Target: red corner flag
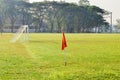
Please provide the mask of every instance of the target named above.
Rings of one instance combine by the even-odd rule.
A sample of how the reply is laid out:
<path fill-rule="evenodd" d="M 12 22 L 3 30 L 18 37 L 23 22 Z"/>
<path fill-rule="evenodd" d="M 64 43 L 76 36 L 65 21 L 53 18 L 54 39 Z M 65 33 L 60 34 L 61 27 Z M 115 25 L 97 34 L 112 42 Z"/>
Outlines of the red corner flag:
<path fill-rule="evenodd" d="M 66 39 L 63 31 L 62 34 L 62 49 L 63 51 L 66 46 L 67 48 L 67 44 Z"/>

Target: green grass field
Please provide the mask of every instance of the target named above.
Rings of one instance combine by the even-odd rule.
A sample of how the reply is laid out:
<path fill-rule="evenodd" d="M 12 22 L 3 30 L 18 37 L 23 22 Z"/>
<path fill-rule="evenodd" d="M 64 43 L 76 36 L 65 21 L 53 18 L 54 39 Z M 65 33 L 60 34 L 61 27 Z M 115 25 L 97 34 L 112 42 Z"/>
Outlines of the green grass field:
<path fill-rule="evenodd" d="M 4 34 L 1 36 L 0 34 L 0 80 L 120 80 L 120 34 L 66 34 L 66 38 L 67 40 L 68 46 L 65 50 L 66 58 L 67 62 L 67 66 L 64 66 L 64 53 L 61 49 L 61 40 L 62 34 L 30 34 L 29 38 L 30 38 L 29 42 L 23 42 L 9 43 L 9 41 L 12 37 L 12 34 Z"/>

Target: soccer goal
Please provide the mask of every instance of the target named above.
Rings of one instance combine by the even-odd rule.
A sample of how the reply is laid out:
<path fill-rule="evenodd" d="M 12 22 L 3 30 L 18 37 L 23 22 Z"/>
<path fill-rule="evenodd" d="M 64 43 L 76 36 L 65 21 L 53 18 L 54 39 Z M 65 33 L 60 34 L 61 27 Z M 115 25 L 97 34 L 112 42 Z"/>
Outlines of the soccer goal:
<path fill-rule="evenodd" d="M 17 31 L 14 35 L 12 39 L 9 41 L 12 43 L 16 42 L 23 34 L 24 38 L 23 36 L 24 40 L 24 41 L 28 41 L 28 35 L 29 31 L 28 28 L 29 30 L 28 25 L 22 25 Z"/>

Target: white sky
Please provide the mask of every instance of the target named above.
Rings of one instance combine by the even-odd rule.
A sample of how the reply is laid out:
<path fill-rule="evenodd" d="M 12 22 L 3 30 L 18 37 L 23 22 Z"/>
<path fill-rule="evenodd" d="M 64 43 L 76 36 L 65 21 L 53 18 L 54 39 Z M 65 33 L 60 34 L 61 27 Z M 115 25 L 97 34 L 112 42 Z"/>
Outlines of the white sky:
<path fill-rule="evenodd" d="M 102 8 L 113 13 L 112 17 L 113 15 L 113 24 L 117 23 L 116 22 L 116 19 L 120 19 L 120 0 L 89 0 L 91 5 L 95 5 L 100 7 L 101 8 Z M 67 2 L 71 2 L 78 3 L 79 0 L 64 0 Z M 31 2 L 38 2 L 43 1 L 45 0 L 28 0 Z M 61 1 L 59 0 L 53 0 L 56 1 Z M 54 1 L 52 0 L 47 0 L 50 1 Z M 109 19 L 109 18 L 108 17 L 108 19 Z"/>

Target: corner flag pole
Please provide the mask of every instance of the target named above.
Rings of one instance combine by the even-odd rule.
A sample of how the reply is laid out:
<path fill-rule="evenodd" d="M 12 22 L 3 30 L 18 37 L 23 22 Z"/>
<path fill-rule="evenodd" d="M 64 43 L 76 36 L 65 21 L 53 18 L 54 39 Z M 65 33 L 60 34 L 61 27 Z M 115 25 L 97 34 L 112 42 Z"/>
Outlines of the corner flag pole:
<path fill-rule="evenodd" d="M 64 51 L 64 64 L 66 67 L 67 63 L 66 58 L 65 49 Z"/>
<path fill-rule="evenodd" d="M 67 44 L 64 32 L 62 32 L 62 49 L 64 52 L 64 61 L 65 67 L 67 65 L 65 52 L 65 48 L 67 47 Z"/>

